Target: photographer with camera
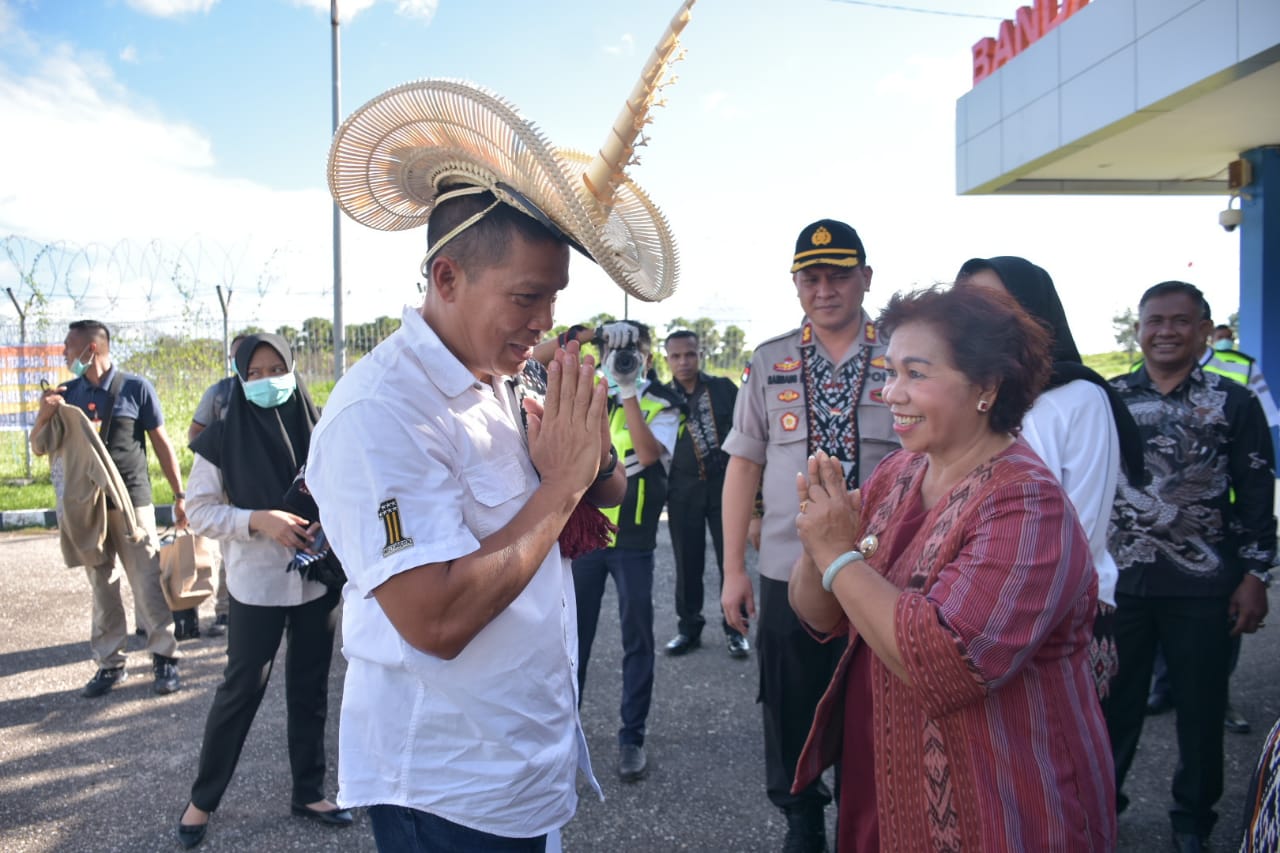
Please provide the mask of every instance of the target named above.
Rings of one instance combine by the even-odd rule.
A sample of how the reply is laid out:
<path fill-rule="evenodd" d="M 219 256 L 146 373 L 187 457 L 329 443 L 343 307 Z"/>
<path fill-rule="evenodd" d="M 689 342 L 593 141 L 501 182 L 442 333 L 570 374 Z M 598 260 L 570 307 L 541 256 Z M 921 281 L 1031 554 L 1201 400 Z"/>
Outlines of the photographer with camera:
<path fill-rule="evenodd" d="M 645 724 L 650 705 L 654 676 L 655 654 L 652 595 L 657 527 L 666 496 L 668 470 L 677 436 L 679 417 L 676 401 L 652 373 L 652 340 L 648 327 L 630 320 L 602 325 L 593 341 L 600 347 L 603 370 L 609 384 L 610 435 L 618 461 L 627 471 L 627 493 L 620 506 L 602 510 L 618 528 L 611 545 L 573 559 L 572 567 L 576 592 L 579 649 L 578 678 L 581 698 L 607 577 L 613 578 L 618 597 L 624 655 L 618 776 L 625 782 L 642 779 L 648 765 L 644 750 Z M 569 330 L 574 337 L 586 329 Z"/>

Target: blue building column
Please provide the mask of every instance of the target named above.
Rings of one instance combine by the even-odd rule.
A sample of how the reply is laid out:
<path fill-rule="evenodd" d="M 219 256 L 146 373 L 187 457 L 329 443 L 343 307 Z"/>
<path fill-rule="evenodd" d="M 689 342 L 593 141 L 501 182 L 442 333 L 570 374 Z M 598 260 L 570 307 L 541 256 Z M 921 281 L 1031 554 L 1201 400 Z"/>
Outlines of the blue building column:
<path fill-rule="evenodd" d="M 1240 227 L 1240 283 L 1239 346 L 1242 351 L 1258 358 L 1276 400 L 1280 378 L 1280 144 L 1250 149 L 1240 156 L 1252 165 L 1252 182 L 1242 189 L 1240 207 L 1243 215 Z M 1273 429 L 1273 442 L 1280 448 L 1280 438 Z"/>

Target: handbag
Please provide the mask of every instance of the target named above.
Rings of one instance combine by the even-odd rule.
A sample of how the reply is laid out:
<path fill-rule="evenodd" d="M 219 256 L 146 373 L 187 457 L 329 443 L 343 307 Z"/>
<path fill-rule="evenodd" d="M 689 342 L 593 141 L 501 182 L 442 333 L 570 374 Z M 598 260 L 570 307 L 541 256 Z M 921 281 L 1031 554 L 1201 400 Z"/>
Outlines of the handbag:
<path fill-rule="evenodd" d="M 193 533 L 187 528 L 162 538 L 160 550 L 161 584 L 164 596 L 171 611 L 179 611 L 197 607 L 214 593 L 213 577 L 214 551 L 211 540 Z"/>

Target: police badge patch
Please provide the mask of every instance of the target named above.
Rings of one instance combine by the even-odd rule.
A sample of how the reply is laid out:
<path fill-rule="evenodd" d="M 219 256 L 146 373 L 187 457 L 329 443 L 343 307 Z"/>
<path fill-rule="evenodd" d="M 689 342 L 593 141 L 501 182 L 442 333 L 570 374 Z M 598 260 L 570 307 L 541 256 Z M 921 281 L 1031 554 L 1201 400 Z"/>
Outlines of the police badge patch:
<path fill-rule="evenodd" d="M 386 544 L 382 550 L 382 556 L 387 557 L 413 546 L 413 539 L 404 536 L 402 532 L 397 500 L 393 498 L 383 501 L 379 506 L 378 515 L 383 521 L 386 532 Z"/>

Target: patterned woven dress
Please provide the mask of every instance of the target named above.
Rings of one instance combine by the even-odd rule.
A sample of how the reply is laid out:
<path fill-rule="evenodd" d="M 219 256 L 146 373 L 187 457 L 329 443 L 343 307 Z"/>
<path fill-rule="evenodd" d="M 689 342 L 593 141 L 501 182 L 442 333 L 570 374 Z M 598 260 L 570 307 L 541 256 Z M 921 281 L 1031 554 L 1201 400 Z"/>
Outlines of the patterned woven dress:
<path fill-rule="evenodd" d="M 894 541 L 902 520 L 919 508 L 926 456 L 900 451 L 884 459 L 864 489 L 864 533 L 875 533 L 881 545 L 868 562 L 902 591 L 895 607 L 895 635 L 911 683 L 897 677 L 871 653 L 869 695 L 856 707 L 847 690 L 853 656 L 870 651 L 846 624 L 835 633 L 850 632 L 850 645 L 819 708 L 797 771 L 796 789 L 802 788 L 840 757 L 846 727 L 871 726 L 880 849 L 894 851 L 1110 851 L 1116 840 L 1114 768 L 1091 671 L 1089 649 L 1096 606 L 1096 579 L 1086 538 L 1060 485 L 1021 439 L 975 470 L 930 509 L 909 542 Z M 841 826 L 841 851 L 856 829 Z"/>

